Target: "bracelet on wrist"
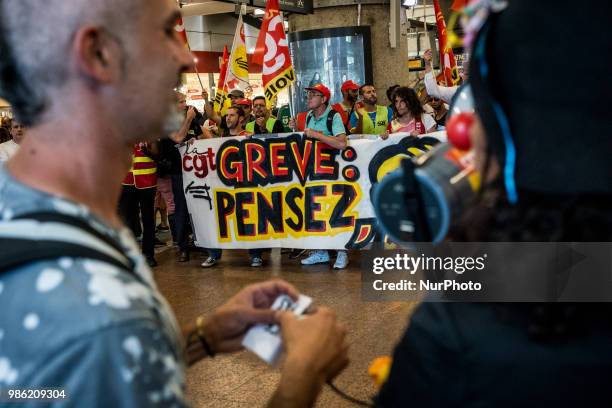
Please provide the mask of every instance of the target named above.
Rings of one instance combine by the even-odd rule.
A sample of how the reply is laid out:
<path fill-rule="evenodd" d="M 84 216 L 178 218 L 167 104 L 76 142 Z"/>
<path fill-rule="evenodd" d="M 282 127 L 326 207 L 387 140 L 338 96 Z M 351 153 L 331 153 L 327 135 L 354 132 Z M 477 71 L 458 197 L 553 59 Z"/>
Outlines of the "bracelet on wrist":
<path fill-rule="evenodd" d="M 196 320 L 196 333 L 206 354 L 211 358 L 215 356 L 215 352 L 212 349 L 212 348 L 206 339 L 204 333 L 203 325 L 204 321 L 204 317 L 203 316 L 199 316 Z"/>

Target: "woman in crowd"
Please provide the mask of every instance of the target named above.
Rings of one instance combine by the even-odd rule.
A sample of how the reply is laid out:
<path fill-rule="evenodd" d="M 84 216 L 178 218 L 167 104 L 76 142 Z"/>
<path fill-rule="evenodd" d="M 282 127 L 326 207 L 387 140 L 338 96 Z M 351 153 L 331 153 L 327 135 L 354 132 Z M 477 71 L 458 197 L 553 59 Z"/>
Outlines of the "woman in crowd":
<path fill-rule="evenodd" d="M 395 118 L 390 125 L 390 133 L 395 133 L 404 132 L 409 133 L 414 136 L 435 131 L 437 126 L 435 121 L 430 115 L 425 113 L 423 108 L 415 92 L 412 88 L 404 87 L 398 87 L 393 92 L 392 97 L 394 114 Z"/>

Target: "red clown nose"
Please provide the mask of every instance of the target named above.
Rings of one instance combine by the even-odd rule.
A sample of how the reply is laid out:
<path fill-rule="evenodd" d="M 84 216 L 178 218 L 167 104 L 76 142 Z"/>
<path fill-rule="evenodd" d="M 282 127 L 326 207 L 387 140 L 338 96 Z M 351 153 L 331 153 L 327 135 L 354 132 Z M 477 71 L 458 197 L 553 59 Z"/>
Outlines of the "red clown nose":
<path fill-rule="evenodd" d="M 469 112 L 462 112 L 452 116 L 446 124 L 447 136 L 450 143 L 459 150 L 469 150 L 471 146 L 470 135 L 470 129 L 474 122 L 474 114 Z"/>

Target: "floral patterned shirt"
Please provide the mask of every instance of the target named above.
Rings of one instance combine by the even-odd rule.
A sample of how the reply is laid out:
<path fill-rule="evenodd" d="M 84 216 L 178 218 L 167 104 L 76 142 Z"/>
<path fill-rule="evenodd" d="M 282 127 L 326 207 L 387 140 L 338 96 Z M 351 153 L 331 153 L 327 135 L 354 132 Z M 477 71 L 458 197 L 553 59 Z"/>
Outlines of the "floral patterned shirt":
<path fill-rule="evenodd" d="M 10 221 L 13 217 L 32 212 L 59 212 L 82 219 L 99 232 L 117 241 L 136 266 L 134 271 L 122 270 L 109 264 L 89 259 L 64 257 L 33 262 L 0 274 L 0 406 L 6 399 L 6 389 L 58 388 L 65 391 L 65 399 L 51 400 L 51 406 L 92 407 L 186 407 L 185 386 L 185 371 L 180 333 L 170 309 L 154 283 L 151 272 L 130 232 L 125 228 L 117 231 L 89 212 L 85 206 L 29 188 L 17 181 L 0 165 L 0 222 Z M 31 401 L 19 406 L 40 406 L 40 402 Z"/>

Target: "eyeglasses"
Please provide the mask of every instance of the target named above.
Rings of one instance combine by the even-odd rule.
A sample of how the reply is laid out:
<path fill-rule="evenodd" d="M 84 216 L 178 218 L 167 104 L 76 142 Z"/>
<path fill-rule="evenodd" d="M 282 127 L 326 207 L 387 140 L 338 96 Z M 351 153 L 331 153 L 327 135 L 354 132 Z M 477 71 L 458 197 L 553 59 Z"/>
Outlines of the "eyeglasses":
<path fill-rule="evenodd" d="M 312 91 L 307 91 L 306 93 L 307 97 L 313 97 L 315 96 L 322 97 L 324 96 L 320 93 Z"/>

